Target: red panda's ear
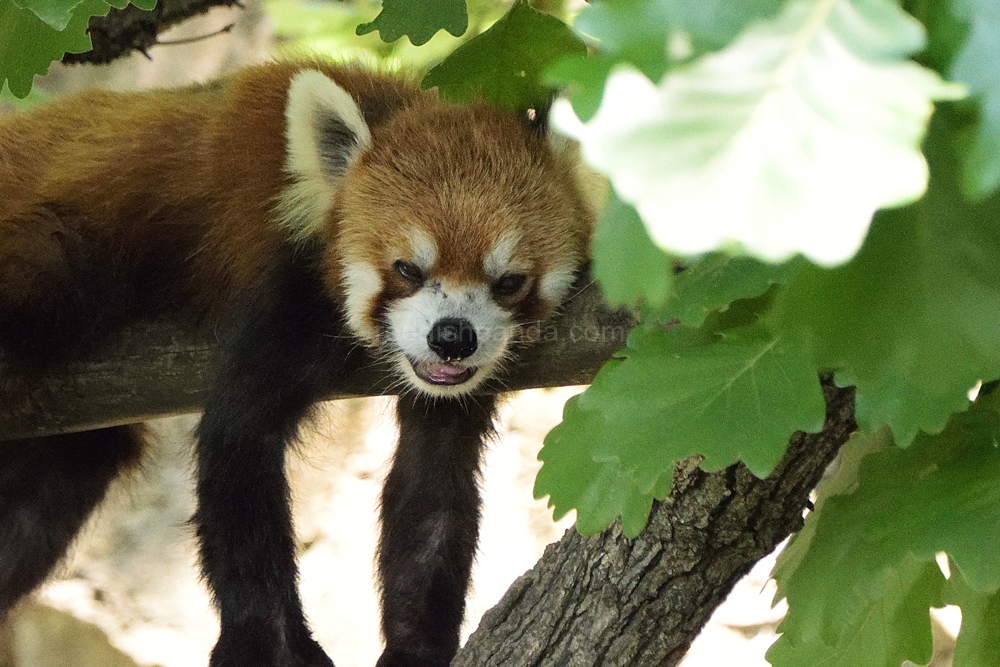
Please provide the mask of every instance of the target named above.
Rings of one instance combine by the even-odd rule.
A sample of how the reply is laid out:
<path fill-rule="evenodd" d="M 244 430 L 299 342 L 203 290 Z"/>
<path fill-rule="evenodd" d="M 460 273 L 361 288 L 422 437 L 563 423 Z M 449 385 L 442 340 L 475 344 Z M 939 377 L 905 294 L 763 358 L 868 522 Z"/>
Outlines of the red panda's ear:
<path fill-rule="evenodd" d="M 357 156 L 371 141 L 370 131 L 354 99 L 334 81 L 317 70 L 303 70 L 295 75 L 290 82 L 286 112 L 286 170 L 293 178 L 293 185 L 283 193 L 277 210 L 282 224 L 296 239 L 308 238 L 322 225 L 332 204 L 338 182 Z"/>

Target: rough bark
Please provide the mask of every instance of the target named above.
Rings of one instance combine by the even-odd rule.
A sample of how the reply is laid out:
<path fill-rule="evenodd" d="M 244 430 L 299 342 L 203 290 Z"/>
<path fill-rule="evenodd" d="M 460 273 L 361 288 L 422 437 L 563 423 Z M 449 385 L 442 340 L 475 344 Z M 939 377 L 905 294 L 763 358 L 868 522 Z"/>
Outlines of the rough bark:
<path fill-rule="evenodd" d="M 456 658 L 452 667 L 639 667 L 677 665 L 704 624 L 740 578 L 791 533 L 800 529 L 809 494 L 855 427 L 853 389 L 840 389 L 827 379 L 823 382 L 827 405 L 826 423 L 819 434 L 795 433 L 782 460 L 767 480 L 756 479 L 741 463 L 710 474 L 699 470 L 696 459 L 686 460 L 675 469 L 673 490 L 667 500 L 655 504 L 646 531 L 635 540 L 626 539 L 617 525 L 598 536 L 584 537 L 570 529 L 560 542 L 550 545 L 537 565 L 510 587 L 501 602 L 484 616 L 479 627 Z"/>
<path fill-rule="evenodd" d="M 92 50 L 75 54 L 65 54 L 62 61 L 68 64 L 90 63 L 95 64 L 105 64 L 136 51 L 146 54 L 149 48 L 158 43 L 158 34 L 186 19 L 205 13 L 214 7 L 241 5 L 240 0 L 160 0 L 154 9 L 148 11 L 129 5 L 122 9 L 112 8 L 106 17 L 95 16 L 90 19 L 88 30 L 92 40 Z"/>

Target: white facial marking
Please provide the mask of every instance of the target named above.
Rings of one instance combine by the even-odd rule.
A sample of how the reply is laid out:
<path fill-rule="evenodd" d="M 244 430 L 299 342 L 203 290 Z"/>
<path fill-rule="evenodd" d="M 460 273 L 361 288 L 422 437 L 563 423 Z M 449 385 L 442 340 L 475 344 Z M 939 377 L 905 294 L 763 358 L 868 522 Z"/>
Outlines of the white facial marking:
<path fill-rule="evenodd" d="M 412 261 L 426 272 L 434 265 L 437 260 L 437 246 L 435 240 L 426 232 L 417 228 L 412 228 L 408 233 L 410 248 L 412 255 Z"/>
<path fill-rule="evenodd" d="M 511 316 L 493 301 L 489 288 L 484 286 L 447 287 L 436 281 L 429 281 L 423 288 L 411 296 L 398 300 L 390 306 L 387 313 L 391 342 L 398 351 L 397 364 L 412 385 L 430 395 L 453 396 L 469 393 L 483 380 L 491 376 L 506 352 L 515 328 Z M 413 363 L 436 363 L 442 360 L 428 345 L 428 335 L 435 323 L 444 318 L 466 319 L 476 333 L 477 347 L 474 353 L 460 362 L 463 366 L 479 369 L 470 379 L 460 385 L 432 385 L 420 378 L 413 369 Z"/>
<path fill-rule="evenodd" d="M 511 270 L 524 270 L 524 267 L 512 267 L 511 264 L 514 251 L 520 238 L 520 234 L 512 231 L 505 234 L 496 241 L 483 262 L 484 273 L 495 281 Z"/>
<path fill-rule="evenodd" d="M 570 266 L 557 266 L 546 272 L 541 279 L 539 285 L 539 293 L 542 298 L 554 307 L 562 303 L 574 281 L 576 272 L 574 267 Z"/>
<path fill-rule="evenodd" d="M 373 300 L 382 290 L 383 284 L 379 272 L 372 266 L 365 262 L 350 262 L 344 266 L 344 276 L 346 296 L 345 305 L 349 327 L 360 338 L 373 345 L 378 345 L 378 333 L 369 316 Z"/>
<path fill-rule="evenodd" d="M 356 137 L 352 148 L 343 156 L 345 164 L 349 164 L 363 148 L 370 144 L 371 137 L 369 129 L 352 97 L 330 78 L 315 70 L 305 70 L 296 74 L 290 82 L 286 112 L 286 138 L 287 144 L 286 171 L 294 177 L 294 182 L 280 197 L 276 211 L 282 226 L 289 230 L 296 240 L 303 240 L 316 232 L 324 223 L 332 205 L 339 173 L 330 173 L 329 161 L 323 162 L 323 121 L 336 118 Z"/>

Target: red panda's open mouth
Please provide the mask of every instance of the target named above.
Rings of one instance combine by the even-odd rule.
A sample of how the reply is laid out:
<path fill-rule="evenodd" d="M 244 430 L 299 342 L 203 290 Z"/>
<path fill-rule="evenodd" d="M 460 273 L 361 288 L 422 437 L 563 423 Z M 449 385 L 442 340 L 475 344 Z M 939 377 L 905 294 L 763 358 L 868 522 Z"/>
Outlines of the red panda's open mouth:
<path fill-rule="evenodd" d="M 433 385 L 459 385 L 471 379 L 478 369 L 451 362 L 411 362 L 415 372 L 423 381 Z"/>

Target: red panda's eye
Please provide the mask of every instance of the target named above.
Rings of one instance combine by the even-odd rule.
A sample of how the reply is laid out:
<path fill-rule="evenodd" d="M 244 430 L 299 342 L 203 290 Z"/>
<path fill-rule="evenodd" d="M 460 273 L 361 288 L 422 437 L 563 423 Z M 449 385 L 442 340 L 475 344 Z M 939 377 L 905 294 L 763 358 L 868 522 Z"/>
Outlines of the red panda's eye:
<path fill-rule="evenodd" d="M 511 297 L 519 293 L 524 286 L 527 280 L 527 275 L 511 273 L 503 275 L 494 283 L 493 288 L 494 294 L 501 297 Z"/>
<path fill-rule="evenodd" d="M 422 284 L 424 280 L 423 272 L 419 266 L 411 262 L 399 260 L 394 263 L 394 267 L 397 273 L 406 281 L 418 286 Z"/>

